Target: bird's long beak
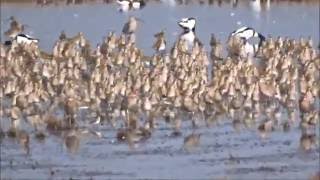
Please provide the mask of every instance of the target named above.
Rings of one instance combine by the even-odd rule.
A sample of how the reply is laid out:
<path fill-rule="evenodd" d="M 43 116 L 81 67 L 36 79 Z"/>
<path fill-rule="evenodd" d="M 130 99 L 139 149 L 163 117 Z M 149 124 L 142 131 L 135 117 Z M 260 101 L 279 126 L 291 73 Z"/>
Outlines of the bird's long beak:
<path fill-rule="evenodd" d="M 185 29 L 189 29 L 183 24 L 184 22 L 183 21 L 179 21 L 178 24 L 181 28 Z"/>

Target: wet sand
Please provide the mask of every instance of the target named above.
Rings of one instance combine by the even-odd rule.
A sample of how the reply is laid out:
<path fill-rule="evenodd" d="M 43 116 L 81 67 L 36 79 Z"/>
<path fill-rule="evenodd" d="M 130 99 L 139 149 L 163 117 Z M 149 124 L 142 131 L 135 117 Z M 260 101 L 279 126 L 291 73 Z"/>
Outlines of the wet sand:
<path fill-rule="evenodd" d="M 77 178 L 85 179 L 89 178 L 98 179 L 150 179 L 173 179 L 177 178 L 181 179 L 259 179 L 263 176 L 263 179 L 307 179 L 319 169 L 319 147 L 308 151 L 303 151 L 299 146 L 300 130 L 296 127 L 287 133 L 281 132 L 273 132 L 265 139 L 261 139 L 257 131 L 253 129 L 244 129 L 237 132 L 232 128 L 232 124 L 221 122 L 213 127 L 197 129 L 197 133 L 201 133 L 200 147 L 191 153 L 183 149 L 183 138 L 192 132 L 187 123 L 182 130 L 183 136 L 174 138 L 170 137 L 171 129 L 164 127 L 157 129 L 150 139 L 144 143 L 139 144 L 135 149 L 129 149 L 126 144 L 118 144 L 115 137 L 116 131 L 105 127 L 95 127 L 103 132 L 103 139 L 89 138 L 82 139 L 78 153 L 70 154 L 62 144 L 61 140 L 51 136 L 41 144 L 34 139 L 31 140 L 31 155 L 26 155 L 19 145 L 6 138 L 2 143 L 1 158 L 1 178 L 22 179 L 26 177 L 45 179 L 50 178 L 54 179 Z"/>

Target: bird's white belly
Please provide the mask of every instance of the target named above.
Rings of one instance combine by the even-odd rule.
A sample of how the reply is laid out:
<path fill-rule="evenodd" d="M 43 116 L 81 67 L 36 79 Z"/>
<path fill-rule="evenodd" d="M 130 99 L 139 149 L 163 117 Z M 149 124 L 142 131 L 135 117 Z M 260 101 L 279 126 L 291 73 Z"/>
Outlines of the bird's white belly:
<path fill-rule="evenodd" d="M 117 9 L 120 11 L 127 12 L 129 10 L 130 6 L 130 2 L 128 1 L 117 1 L 117 3 L 121 6 Z"/>
<path fill-rule="evenodd" d="M 30 39 L 23 37 L 17 36 L 17 39 L 16 40 L 18 44 L 31 44 L 32 42 L 37 43 L 38 41 L 34 39 Z"/>
<path fill-rule="evenodd" d="M 161 42 L 159 49 L 159 51 L 161 51 L 165 50 L 166 46 L 164 42 Z"/>
<path fill-rule="evenodd" d="M 132 5 L 133 9 L 140 9 L 140 2 L 133 2 Z"/>
<path fill-rule="evenodd" d="M 255 55 L 256 51 L 257 53 L 258 47 L 260 45 L 256 44 L 252 44 L 247 42 L 248 43 L 245 43 L 243 50 L 243 55 L 247 56 L 246 55 L 252 56 Z"/>
<path fill-rule="evenodd" d="M 189 44 L 193 43 L 195 39 L 195 34 L 193 32 L 189 32 L 189 33 L 184 34 L 180 37 L 182 40 L 186 40 Z"/>

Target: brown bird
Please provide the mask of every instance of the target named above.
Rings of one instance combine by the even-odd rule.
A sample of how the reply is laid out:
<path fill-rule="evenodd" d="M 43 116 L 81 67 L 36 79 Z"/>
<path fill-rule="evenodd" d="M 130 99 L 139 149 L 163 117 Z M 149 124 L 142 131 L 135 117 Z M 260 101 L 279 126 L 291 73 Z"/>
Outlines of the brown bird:
<path fill-rule="evenodd" d="M 164 31 L 162 31 L 160 32 L 155 34 L 154 36 L 156 39 L 156 40 L 152 47 L 157 51 L 155 52 L 161 52 L 165 51 L 166 47 L 166 43 Z"/>
<path fill-rule="evenodd" d="M 24 31 L 25 25 L 23 25 L 16 20 L 14 16 L 12 16 L 8 19 L 12 22 L 10 22 L 10 26 L 9 30 L 7 30 L 4 34 L 8 37 L 12 39 L 14 39 L 16 36 Z"/>

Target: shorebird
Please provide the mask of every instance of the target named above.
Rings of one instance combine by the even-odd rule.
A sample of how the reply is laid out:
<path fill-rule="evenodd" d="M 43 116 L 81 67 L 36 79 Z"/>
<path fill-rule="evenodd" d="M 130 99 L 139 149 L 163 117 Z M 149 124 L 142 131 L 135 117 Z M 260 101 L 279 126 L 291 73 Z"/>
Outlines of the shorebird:
<path fill-rule="evenodd" d="M 154 49 L 158 52 L 162 52 L 165 51 L 166 47 L 166 43 L 164 31 L 162 31 L 160 32 L 155 34 L 154 36 L 156 39 L 156 40 L 153 46 L 152 45 L 153 49 Z"/>
<path fill-rule="evenodd" d="M 259 42 L 259 43 L 263 41 L 265 41 L 265 37 L 261 34 L 259 33 L 254 29 L 253 28 L 244 26 L 245 27 L 242 27 L 234 31 L 229 35 L 232 36 L 236 36 L 241 38 L 247 41 L 250 39 L 255 37 L 258 38 Z"/>
<path fill-rule="evenodd" d="M 265 37 L 254 29 L 253 28 L 244 26 L 234 31 L 230 34 L 229 38 L 233 36 L 235 37 L 239 37 L 241 39 L 244 46 L 245 53 L 248 54 L 255 54 L 260 48 L 265 40 Z M 255 38 L 257 40 L 255 41 L 254 41 Z M 253 39 L 253 41 L 251 41 L 252 39 Z"/>
<path fill-rule="evenodd" d="M 61 31 L 59 38 L 59 40 L 63 40 L 67 39 L 67 37 L 65 31 Z"/>
<path fill-rule="evenodd" d="M 23 25 L 16 20 L 14 16 L 12 16 L 8 19 L 12 22 L 10 22 L 10 26 L 9 30 L 8 30 L 4 33 L 5 35 L 6 36 L 12 39 L 14 39 L 16 36 L 24 31 L 25 25 Z"/>
<path fill-rule="evenodd" d="M 194 44 L 192 43 L 196 40 L 195 31 L 196 22 L 195 18 L 191 17 L 189 18 L 182 18 L 178 23 L 178 24 L 182 29 L 183 27 L 183 32 L 180 36 L 180 39 L 185 40 L 190 44 Z"/>
<path fill-rule="evenodd" d="M 39 41 L 39 40 L 28 35 L 24 34 L 18 34 L 15 38 L 16 42 L 19 44 L 25 44 L 38 43 Z"/>
<path fill-rule="evenodd" d="M 129 21 L 126 23 L 125 24 L 122 30 L 122 33 L 128 35 L 135 33 L 137 29 L 138 25 L 138 19 L 132 16 L 130 18 L 129 16 Z"/>
<path fill-rule="evenodd" d="M 24 44 L 31 45 L 29 44 L 33 43 L 37 44 L 39 41 L 39 40 L 28 35 L 24 34 L 20 34 L 16 35 L 13 39 L 14 40 L 9 40 L 5 41 L 4 45 L 9 46 L 11 46 L 13 41 L 14 41 L 18 44 Z"/>
<path fill-rule="evenodd" d="M 120 8 L 118 10 L 122 12 L 126 12 L 132 9 L 134 10 L 138 10 L 143 8 L 146 5 L 144 1 L 142 0 L 117 0 L 117 4 L 121 5 L 120 6 Z"/>

